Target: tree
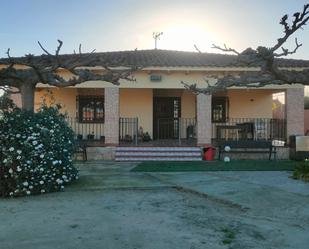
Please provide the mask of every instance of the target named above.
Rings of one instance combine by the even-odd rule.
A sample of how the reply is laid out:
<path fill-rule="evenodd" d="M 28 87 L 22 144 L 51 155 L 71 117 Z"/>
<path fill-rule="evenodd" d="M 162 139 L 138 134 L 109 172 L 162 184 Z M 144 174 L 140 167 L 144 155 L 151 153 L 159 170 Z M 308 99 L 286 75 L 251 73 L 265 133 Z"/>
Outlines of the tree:
<path fill-rule="evenodd" d="M 118 86 L 120 78 L 121 79 L 133 80 L 131 73 L 136 69 L 132 67 L 125 70 L 112 70 L 108 62 L 100 59 L 98 55 L 94 53 L 95 49 L 90 53 L 82 53 L 80 44 L 79 49 L 79 53 L 75 53 L 70 55 L 59 55 L 63 42 L 58 39 L 58 46 L 54 54 L 52 54 L 44 48 L 40 42 L 38 42 L 39 45 L 44 52 L 44 54 L 40 56 L 35 56 L 32 54 L 28 54 L 23 57 L 17 58 L 10 57 L 10 49 L 7 50 L 7 54 L 8 58 L 4 59 L 0 59 L 0 89 L 13 94 L 16 93 L 21 93 L 23 109 L 33 111 L 34 109 L 34 98 L 35 88 L 38 83 L 48 84 L 52 86 L 61 87 L 73 86 L 86 81 L 93 80 L 107 81 Z M 90 68 L 95 66 L 100 66 L 104 68 L 104 73 L 92 70 Z M 61 69 L 70 74 L 70 78 L 68 80 L 60 74 Z"/>
<path fill-rule="evenodd" d="M 239 74 L 230 74 L 218 79 L 214 85 L 210 85 L 208 81 L 206 83 L 208 84 L 207 88 L 197 88 L 196 84 L 190 84 L 182 82 L 186 88 L 198 93 L 210 94 L 214 92 L 222 90 L 228 87 L 236 86 L 245 87 L 262 87 L 266 85 L 273 84 L 281 85 L 282 84 L 293 84 L 297 83 L 305 85 L 309 85 L 309 69 L 301 71 L 294 71 L 286 69 L 281 69 L 278 65 L 282 57 L 296 53 L 298 49 L 303 45 L 298 42 L 297 38 L 295 38 L 295 47 L 292 51 L 283 47 L 285 43 L 295 32 L 304 27 L 309 20 L 309 4 L 305 4 L 301 12 L 297 12 L 293 14 L 293 18 L 290 22 L 287 14 L 281 18 L 280 23 L 284 29 L 283 36 L 279 38 L 275 44 L 270 48 L 262 46 L 257 47 L 256 49 L 248 48 L 241 52 L 236 51 L 235 49 L 227 47 L 225 44 L 221 47 L 213 44 L 213 48 L 217 49 L 221 51 L 231 53 L 235 55 L 238 62 L 248 66 L 259 66 L 261 71 L 250 72 L 246 72 Z"/>

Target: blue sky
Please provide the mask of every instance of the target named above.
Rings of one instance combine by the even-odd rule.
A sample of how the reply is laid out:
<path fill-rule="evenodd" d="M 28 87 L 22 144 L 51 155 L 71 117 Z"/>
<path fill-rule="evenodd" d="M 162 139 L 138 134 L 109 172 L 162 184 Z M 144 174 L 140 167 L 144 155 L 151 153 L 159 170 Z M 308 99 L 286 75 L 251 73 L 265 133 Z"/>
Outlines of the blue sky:
<path fill-rule="evenodd" d="M 194 44 L 197 44 L 200 50 L 208 52 L 218 52 L 210 48 L 212 43 L 220 44 L 224 43 L 239 50 L 249 47 L 256 47 L 260 45 L 272 46 L 278 37 L 283 35 L 279 20 L 286 13 L 290 14 L 301 10 L 303 6 L 308 0 L 193 0 L 186 1 L 178 0 L 158 0 L 154 1 L 130 0 L 111 1 L 95 0 L 66 0 L 60 1 L 52 0 L 2 0 L 0 14 L 0 57 L 4 57 L 6 50 L 10 47 L 12 56 L 20 56 L 28 53 L 41 54 L 42 52 L 36 43 L 39 39 L 49 51 L 54 51 L 57 45 L 57 38 L 64 41 L 62 53 L 71 53 L 82 43 L 84 53 L 93 49 L 100 51 L 107 51 L 139 49 L 154 49 L 154 42 L 151 35 L 155 31 L 162 31 L 163 35 L 158 44 L 158 48 L 165 49 L 185 50 L 194 51 Z M 297 33 L 300 42 L 304 43 L 294 58 L 309 59 L 309 25 Z M 286 46 L 293 48 L 294 37 Z"/>

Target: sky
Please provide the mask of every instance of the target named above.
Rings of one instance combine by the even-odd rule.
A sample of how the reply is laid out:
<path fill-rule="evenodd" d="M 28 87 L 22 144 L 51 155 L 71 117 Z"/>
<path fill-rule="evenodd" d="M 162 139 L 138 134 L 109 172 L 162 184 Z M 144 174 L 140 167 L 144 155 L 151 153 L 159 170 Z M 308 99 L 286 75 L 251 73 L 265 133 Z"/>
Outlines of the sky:
<path fill-rule="evenodd" d="M 141 49 L 154 49 L 153 32 L 164 32 L 157 44 L 159 49 L 166 49 L 190 51 L 195 51 L 194 44 L 203 52 L 219 52 L 211 48 L 212 44 L 223 45 L 224 43 L 240 51 L 248 47 L 267 46 L 273 46 L 278 38 L 283 35 L 283 29 L 279 23 L 281 17 L 286 13 L 291 14 L 302 9 L 303 5 L 309 0 L 176 0 L 116 0 L 112 1 L 96 0 L 29 0 L 25 1 L 19 0 L 2 0 L 0 10 L 0 57 L 5 57 L 7 49 L 11 48 L 11 56 L 21 56 L 27 53 L 43 54 L 36 41 L 41 41 L 45 48 L 52 52 L 56 49 L 58 38 L 64 42 L 62 53 L 71 53 L 76 50 L 81 42 L 83 52 L 88 52 L 94 49 L 99 52 Z M 292 58 L 309 59 L 309 25 L 303 30 L 298 31 L 296 35 L 300 42 L 305 43 Z M 294 36 L 285 47 L 294 49 Z"/>

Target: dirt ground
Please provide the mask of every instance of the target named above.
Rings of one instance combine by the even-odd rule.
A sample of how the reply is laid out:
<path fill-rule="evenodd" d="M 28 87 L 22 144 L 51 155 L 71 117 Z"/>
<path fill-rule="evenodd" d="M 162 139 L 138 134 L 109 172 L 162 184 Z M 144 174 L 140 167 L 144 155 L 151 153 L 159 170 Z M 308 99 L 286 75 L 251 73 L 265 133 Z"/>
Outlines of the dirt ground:
<path fill-rule="evenodd" d="M 128 163 L 102 162 L 90 162 L 78 165 L 81 171 L 80 181 L 66 188 L 65 192 L 15 199 L 0 199 L 0 249 L 95 249 L 99 248 L 148 249 L 194 249 L 205 248 L 248 249 L 252 248 L 271 249 L 305 249 L 309 248 L 309 184 L 289 179 L 289 172 L 207 172 L 163 173 L 134 173 L 128 171 L 135 165 Z"/>

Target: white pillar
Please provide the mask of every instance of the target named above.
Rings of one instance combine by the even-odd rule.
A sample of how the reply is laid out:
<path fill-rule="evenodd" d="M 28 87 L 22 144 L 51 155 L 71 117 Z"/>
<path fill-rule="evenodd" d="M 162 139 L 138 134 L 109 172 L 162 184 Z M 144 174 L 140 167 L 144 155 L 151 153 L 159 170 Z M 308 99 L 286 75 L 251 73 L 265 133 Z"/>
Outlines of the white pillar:
<path fill-rule="evenodd" d="M 198 94 L 197 97 L 197 144 L 198 146 L 202 146 L 211 144 L 212 128 L 211 116 L 212 96 L 210 95 L 202 94 Z"/>
<path fill-rule="evenodd" d="M 116 146 L 119 144 L 119 88 L 113 87 L 107 87 L 109 88 L 105 88 L 105 119 L 104 128 L 105 142 L 107 145 Z"/>
<path fill-rule="evenodd" d="M 299 87 L 301 88 L 291 88 L 286 90 L 286 109 L 287 131 L 287 137 L 289 138 L 290 135 L 303 135 L 304 133 L 304 87 Z"/>

